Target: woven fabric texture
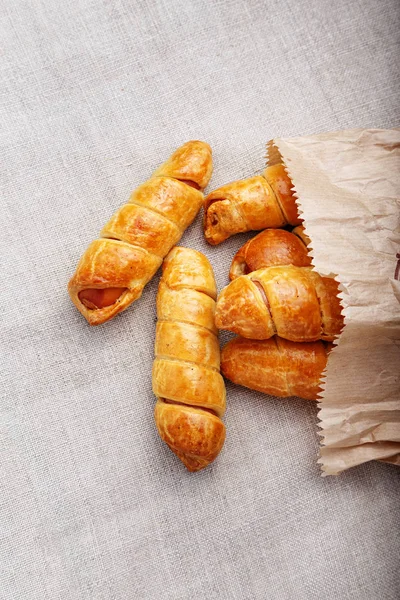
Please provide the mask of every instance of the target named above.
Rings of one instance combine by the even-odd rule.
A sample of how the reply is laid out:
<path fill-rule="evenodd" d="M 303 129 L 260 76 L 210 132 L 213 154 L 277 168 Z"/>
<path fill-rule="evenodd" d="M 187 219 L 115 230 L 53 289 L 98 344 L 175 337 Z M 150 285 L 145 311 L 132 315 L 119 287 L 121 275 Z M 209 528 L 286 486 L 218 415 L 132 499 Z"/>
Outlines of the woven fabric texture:
<path fill-rule="evenodd" d="M 398 56 L 399 7 L 396 0 L 217 0 L 74 0 L 0 0 L 0 144 L 2 304 L 1 316 L 0 493 L 0 600 L 307 600 L 395 600 L 399 595 L 399 469 L 371 462 L 335 478 L 322 479 L 317 464 L 317 406 L 298 399 L 278 400 L 228 384 L 227 441 L 218 461 L 201 473 L 189 474 L 158 437 L 153 420 L 154 399 L 151 389 L 157 274 L 137 303 L 106 325 L 91 329 L 70 301 L 65 288 L 81 254 L 118 206 L 179 145 L 189 139 L 205 139 L 213 147 L 215 168 L 209 189 L 263 170 L 266 142 L 271 138 L 358 127 L 391 127 L 398 124 L 399 63 Z M 231 257 L 249 235 L 236 236 L 215 249 L 204 244 L 200 215 L 181 242 L 206 253 L 214 266 L 219 288 L 226 284 Z"/>

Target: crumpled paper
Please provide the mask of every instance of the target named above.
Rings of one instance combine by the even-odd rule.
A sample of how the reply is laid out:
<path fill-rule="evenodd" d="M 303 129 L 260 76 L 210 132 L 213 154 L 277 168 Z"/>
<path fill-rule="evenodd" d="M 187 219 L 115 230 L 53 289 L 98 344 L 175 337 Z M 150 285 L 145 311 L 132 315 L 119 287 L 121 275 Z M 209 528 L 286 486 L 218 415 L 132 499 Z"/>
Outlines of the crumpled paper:
<path fill-rule="evenodd" d="M 269 165 L 283 161 L 292 180 L 307 234 L 311 240 L 310 249 L 313 265 L 320 274 L 334 276 L 340 284 L 340 293 L 346 325 L 329 357 L 319 404 L 320 434 L 322 438 L 319 461 L 324 475 L 335 475 L 353 466 L 375 459 L 400 465 L 400 184 L 400 130 L 358 129 L 289 139 L 274 139 L 267 145 Z"/>

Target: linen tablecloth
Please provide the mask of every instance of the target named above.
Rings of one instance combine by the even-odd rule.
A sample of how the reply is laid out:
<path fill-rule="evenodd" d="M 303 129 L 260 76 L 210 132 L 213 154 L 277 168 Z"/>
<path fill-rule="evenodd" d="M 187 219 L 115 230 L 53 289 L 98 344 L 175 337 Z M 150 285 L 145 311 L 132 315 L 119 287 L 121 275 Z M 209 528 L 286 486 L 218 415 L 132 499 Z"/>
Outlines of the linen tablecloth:
<path fill-rule="evenodd" d="M 263 1 L 117 0 L 0 0 L 0 143 L 2 303 L 1 320 L 0 487 L 0 600 L 187 600 L 191 599 L 354 600 L 393 600 L 399 596 L 399 469 L 371 462 L 335 478 L 322 479 L 316 462 L 318 445 L 317 405 L 297 399 L 279 400 L 228 384 L 227 439 L 222 454 L 208 470 L 190 475 L 158 438 L 153 419 L 154 398 L 151 389 L 156 293 L 159 275 L 148 285 L 141 300 L 105 326 L 90 328 L 69 300 L 65 287 L 82 252 L 118 206 L 179 145 L 189 139 L 204 139 L 213 146 L 215 169 L 209 190 L 231 180 L 262 172 L 266 141 L 272 138 L 356 127 L 391 127 L 399 124 L 398 7 L 396 0 L 273 0 Z M 213 264 L 219 288 L 226 284 L 231 257 L 250 234 L 234 237 L 216 249 L 204 244 L 200 216 L 180 242 L 205 252 Z"/>

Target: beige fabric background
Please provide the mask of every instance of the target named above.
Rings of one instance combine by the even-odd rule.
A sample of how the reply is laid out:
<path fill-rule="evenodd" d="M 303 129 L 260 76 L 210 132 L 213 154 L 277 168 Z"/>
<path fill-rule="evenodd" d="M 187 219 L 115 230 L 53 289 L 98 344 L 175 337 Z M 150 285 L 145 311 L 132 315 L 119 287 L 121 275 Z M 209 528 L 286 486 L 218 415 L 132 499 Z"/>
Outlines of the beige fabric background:
<path fill-rule="evenodd" d="M 136 305 L 104 327 L 91 330 L 69 301 L 65 286 L 82 251 L 112 213 L 175 147 L 190 138 L 206 139 L 214 149 L 215 171 L 210 188 L 262 170 L 267 139 L 354 127 L 390 127 L 399 124 L 398 7 L 396 0 L 267 0 L 174 1 L 126 0 L 0 0 L 0 122 L 2 310 L 1 315 L 0 492 L 0 600 L 210 600 L 320 600 L 393 600 L 399 596 L 399 469 L 372 462 L 336 478 L 321 479 L 317 463 L 317 406 L 297 399 L 279 400 L 228 385 L 227 441 L 223 452 L 211 469 L 190 476 L 158 439 L 153 423 L 151 382 L 157 277 Z M 230 258 L 248 236 L 238 236 L 216 249 L 204 245 L 199 219 L 186 234 L 182 242 L 205 252 L 214 265 L 219 286 L 225 285 Z"/>

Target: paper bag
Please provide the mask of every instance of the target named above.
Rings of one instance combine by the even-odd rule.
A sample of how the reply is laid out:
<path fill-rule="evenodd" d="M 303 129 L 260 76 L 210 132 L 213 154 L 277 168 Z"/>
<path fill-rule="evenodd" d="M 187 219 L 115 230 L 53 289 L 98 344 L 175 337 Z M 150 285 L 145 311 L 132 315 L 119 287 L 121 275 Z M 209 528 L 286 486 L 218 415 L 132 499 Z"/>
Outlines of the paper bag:
<path fill-rule="evenodd" d="M 311 240 L 311 253 L 315 270 L 324 275 L 334 275 L 340 285 L 345 327 L 329 358 L 319 405 L 319 415 L 322 441 L 319 460 L 324 474 L 331 475 L 373 459 L 382 460 L 400 465 L 400 173 L 400 130 L 352 130 L 333 133 L 288 139 L 275 139 L 268 143 L 268 164 L 283 161 L 292 180 L 307 234 Z"/>

